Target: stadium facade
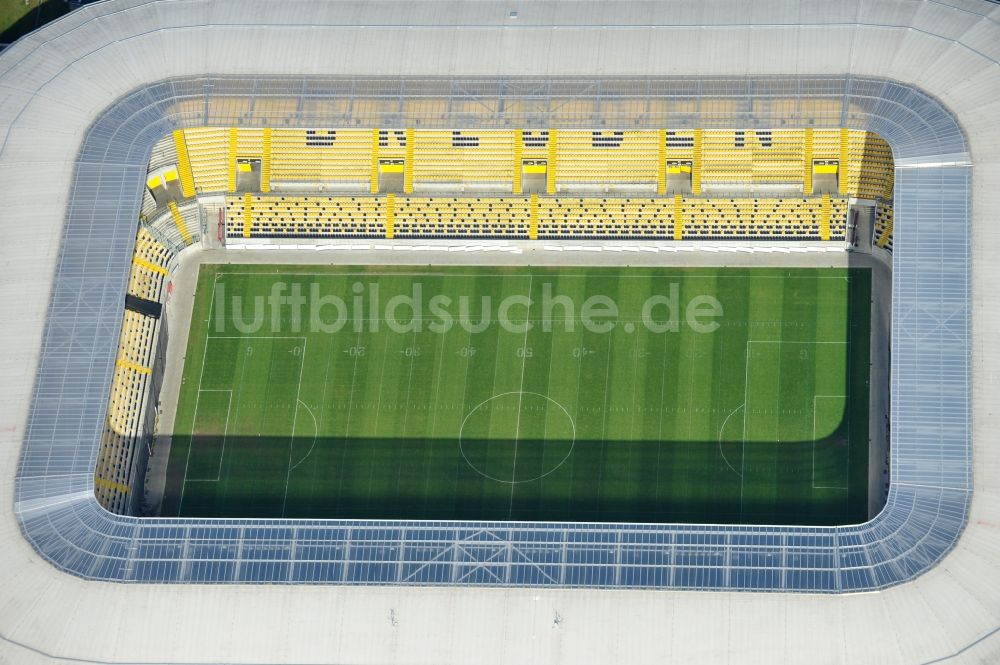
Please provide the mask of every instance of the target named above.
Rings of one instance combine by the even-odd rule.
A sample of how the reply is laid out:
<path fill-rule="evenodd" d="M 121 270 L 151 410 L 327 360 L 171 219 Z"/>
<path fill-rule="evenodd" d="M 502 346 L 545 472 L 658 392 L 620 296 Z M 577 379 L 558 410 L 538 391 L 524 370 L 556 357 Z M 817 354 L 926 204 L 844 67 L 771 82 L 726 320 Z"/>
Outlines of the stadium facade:
<path fill-rule="evenodd" d="M 54 655 L 97 660 L 372 661 L 422 659 L 435 626 L 450 625 L 451 643 L 433 659 L 457 663 L 483 647 L 482 625 L 506 626 L 493 644 L 497 659 L 593 658 L 601 626 L 615 625 L 625 654 L 703 657 L 776 644 L 786 660 L 805 660 L 822 648 L 830 661 L 899 661 L 996 653 L 990 638 L 1000 621 L 995 492 L 990 383 L 999 358 L 987 343 L 998 312 L 989 298 L 1000 143 L 1000 7 L 984 2 L 774 3 L 544 4 L 188 2 L 100 2 L 23 39 L 0 56 L 1 175 L 11 233 L 5 246 L 6 430 L 0 482 L 9 487 L 3 550 L 5 599 L 0 634 L 15 663 Z M 140 196 L 152 144 L 178 127 L 239 124 L 242 117 L 212 99 L 426 96 L 453 99 L 551 98 L 553 89 L 595 100 L 643 96 L 690 101 L 695 111 L 642 120 L 653 127 L 793 126 L 846 127 L 876 131 L 892 145 L 896 166 L 896 237 L 893 257 L 892 484 L 885 510 L 863 526 L 831 528 L 467 523 L 372 523 L 138 519 L 109 514 L 94 500 L 93 465 L 109 384 Z M 435 122 L 394 111 L 350 119 L 371 127 Z M 798 99 L 795 113 L 761 111 L 755 100 Z M 311 628 L 286 626 L 278 607 L 310 614 Z M 178 643 L 178 631 L 225 636 L 214 644 Z M 666 622 L 673 626 L 661 644 L 649 645 L 643 636 Z M 340 119 L 300 115 L 302 125 L 336 126 Z M 717 591 L 707 594 L 594 587 L 676 588 Z M 246 588 L 245 582 L 300 582 L 293 586 Z M 341 626 L 339 637 L 315 636 L 333 621 Z M 732 591 L 826 592 L 736 595 Z M 703 642 L 712 639 L 727 645 L 716 652 Z M 877 591 L 836 598 L 830 592 Z M 160 583 L 231 582 L 214 586 Z M 359 586 L 311 586 L 310 581 Z M 483 126 L 508 120 L 495 114 Z"/>

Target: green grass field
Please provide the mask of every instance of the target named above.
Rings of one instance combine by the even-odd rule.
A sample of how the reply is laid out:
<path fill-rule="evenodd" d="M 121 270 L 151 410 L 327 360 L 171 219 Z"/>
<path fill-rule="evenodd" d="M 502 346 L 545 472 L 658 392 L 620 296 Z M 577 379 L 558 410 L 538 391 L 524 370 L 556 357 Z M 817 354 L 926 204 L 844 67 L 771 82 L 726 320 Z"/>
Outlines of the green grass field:
<path fill-rule="evenodd" d="M 68 3 L 63 0 L 0 0 L 0 43 L 10 43 L 24 35 L 67 13 L 69 9 Z"/>
<path fill-rule="evenodd" d="M 225 265 L 201 267 L 170 455 L 162 514 L 187 516 L 750 523 L 845 524 L 867 519 L 869 329 L 871 277 L 866 269 L 711 269 L 269 266 Z M 420 314 L 394 296 L 412 294 L 420 288 Z M 306 303 L 272 306 L 271 294 L 297 296 Z M 485 326 L 482 297 L 491 299 Z M 712 297 L 722 312 L 712 317 Z"/>

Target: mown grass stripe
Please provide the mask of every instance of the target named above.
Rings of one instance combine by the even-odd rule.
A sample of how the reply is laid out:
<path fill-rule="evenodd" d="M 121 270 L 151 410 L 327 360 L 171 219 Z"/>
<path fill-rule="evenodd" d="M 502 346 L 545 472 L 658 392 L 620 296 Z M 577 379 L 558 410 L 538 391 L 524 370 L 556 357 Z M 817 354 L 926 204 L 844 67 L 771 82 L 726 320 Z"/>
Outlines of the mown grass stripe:
<path fill-rule="evenodd" d="M 863 520 L 867 505 L 867 384 L 870 275 L 865 269 L 696 269 L 320 267 L 234 266 L 204 266 L 200 275 L 169 468 L 164 514 L 176 514 L 182 487 L 184 515 L 275 516 L 329 518 L 498 519 L 661 522 L 665 521 L 837 523 Z M 353 306 L 344 327 L 337 333 L 309 332 L 307 314 L 297 326 L 286 308 L 275 331 L 216 330 L 210 297 L 216 281 L 243 300 L 244 319 L 251 319 L 254 297 L 267 298 L 275 281 L 298 282 L 306 295 L 314 285 L 351 303 L 353 284 L 378 285 L 382 305 L 421 282 L 426 300 L 437 293 L 469 299 L 474 320 L 479 320 L 481 296 L 492 298 L 494 316 L 502 298 L 524 294 L 530 281 L 532 332 L 508 332 L 493 323 L 480 333 L 455 326 L 443 336 L 429 330 L 393 332 L 384 320 L 371 330 L 367 307 L 361 313 L 365 330 L 355 331 Z M 198 388 L 232 392 L 231 414 L 219 482 L 184 482 Z M 851 396 L 844 416 L 861 425 L 850 429 L 849 491 L 813 487 L 813 453 L 826 476 L 847 464 L 843 449 L 813 447 L 814 394 L 834 394 L 839 387 Z M 547 472 L 543 478 L 517 484 L 487 479 L 464 459 L 459 443 L 463 419 L 479 405 L 500 393 L 534 395 L 487 411 L 473 427 L 482 447 L 475 462 L 517 480 Z M 641 320 L 642 306 L 651 295 L 668 295 L 676 282 L 680 308 L 680 331 L 660 333 L 625 326 Z M 586 331 L 579 321 L 581 302 L 594 295 L 608 295 L 622 310 L 612 332 Z M 716 297 L 725 309 L 717 331 L 701 334 L 684 326 L 685 304 L 700 294 Z M 544 288 L 575 302 L 574 329 L 545 332 L 540 326 L 547 313 L 561 319 L 561 306 L 543 313 Z M 863 339 L 836 354 L 792 348 Z M 571 455 L 562 463 L 566 425 L 563 407 L 577 432 Z M 777 350 L 761 350 L 747 366 L 747 346 L 782 341 Z M 225 422 L 226 413 L 198 415 L 199 423 Z M 206 400 L 206 408 L 221 410 L 228 400 Z M 246 350 L 253 349 L 246 373 L 240 369 Z M 512 316 L 523 320 L 524 307 L 514 306 Z M 513 433 L 519 432 L 515 469 Z M 835 422 L 822 425 L 839 436 Z M 303 347 L 302 363 L 291 351 Z"/>

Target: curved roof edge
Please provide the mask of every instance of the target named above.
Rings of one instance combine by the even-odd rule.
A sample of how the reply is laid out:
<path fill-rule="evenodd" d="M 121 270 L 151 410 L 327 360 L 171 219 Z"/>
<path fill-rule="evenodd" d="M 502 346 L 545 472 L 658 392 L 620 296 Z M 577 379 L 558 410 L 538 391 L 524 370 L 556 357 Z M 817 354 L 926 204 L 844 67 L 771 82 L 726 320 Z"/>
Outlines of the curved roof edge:
<path fill-rule="evenodd" d="M 177 78 L 153 83 L 128 94 L 101 113 L 87 133 L 77 161 L 31 413 L 18 474 L 16 510 L 27 538 L 52 564 L 83 577 L 115 581 L 304 582 L 391 584 L 490 584 L 822 591 L 864 591 L 896 584 L 923 572 L 951 547 L 961 532 L 967 510 L 970 467 L 958 465 L 944 473 L 945 457 L 970 444 L 966 430 L 943 431 L 951 409 L 935 417 L 909 410 L 915 395 L 967 393 L 967 275 L 931 274 L 920 248 L 908 242 L 909 228 L 920 225 L 919 241 L 937 246 L 955 239 L 949 260 L 962 258 L 968 182 L 946 183 L 966 166 L 920 168 L 919 196 L 934 196 L 946 205 L 933 210 L 907 204 L 919 194 L 909 170 L 900 171 L 897 185 L 901 233 L 894 259 L 896 274 L 918 273 L 924 285 L 901 283 L 894 290 L 894 431 L 937 429 L 942 439 L 919 448 L 905 437 L 894 437 L 893 482 L 885 511 L 865 526 L 830 528 L 619 524 L 254 520 L 134 518 L 108 514 L 93 498 L 93 474 L 116 349 L 114 334 L 94 335 L 93 330 L 115 331 L 119 324 L 145 170 L 152 144 L 177 127 L 249 123 L 280 126 L 447 126 L 454 118 L 407 113 L 408 102 L 438 99 L 451 108 L 472 100 L 492 109 L 521 108 L 530 94 L 531 115 L 495 112 L 480 120 L 486 126 L 592 126 L 610 121 L 596 114 L 560 120 L 551 92 L 601 103 L 630 97 L 665 110 L 695 101 L 698 111 L 652 113 L 632 120 L 648 127 L 771 126 L 779 122 L 817 127 L 851 127 L 879 132 L 910 163 L 968 162 L 964 137 L 951 113 L 922 91 L 891 81 L 862 78 L 426 79 Z M 930 321 L 909 317 L 911 310 L 932 303 L 951 323 L 935 335 Z M 356 103 L 351 107 L 387 110 L 338 116 L 336 100 L 365 101 L 375 94 L 382 104 Z M 940 375 L 935 382 L 906 372 L 911 357 L 925 374 L 933 358 Z M 782 101 L 780 115 L 754 111 L 757 104 Z M 83 361 L 90 369 L 82 386 L 68 381 Z M 709 99 L 736 112 L 704 114 Z M 67 436 L 65 421 L 94 423 Z M 965 346 L 940 337 L 957 333 L 966 339 Z M 955 226 L 944 222 L 942 208 L 954 215 Z M 476 550 L 462 545 L 486 540 L 487 546 Z M 604 553 L 611 544 L 617 553 L 611 560 Z M 958 399 L 951 407 L 967 409 Z"/>
<path fill-rule="evenodd" d="M 990 264 L 1000 245 L 994 222 L 1000 215 L 1000 96 L 1000 8 L 974 0 L 895 0 L 783 3 L 570 3 L 566 2 L 270 3 L 257 0 L 117 0 L 91 5 L 22 39 L 0 55 L 0 185 L 5 193 L 5 218 L 32 221 L 4 239 L 5 281 L 0 297 L 7 315 L 0 325 L 8 357 L 0 397 L 0 461 L 0 486 L 14 499 L 14 477 L 40 359 L 38 343 L 57 292 L 50 290 L 72 186 L 87 179 L 76 171 L 76 148 L 107 104 L 156 79 L 200 77 L 209 65 L 224 77 L 315 75 L 422 77 L 444 72 L 457 78 L 516 73 L 535 77 L 685 75 L 693 77 L 822 77 L 887 78 L 925 90 L 956 118 L 966 137 L 971 166 L 952 158 L 934 161 L 898 154 L 897 178 L 914 193 L 897 212 L 917 263 L 902 267 L 897 249 L 894 289 L 907 290 L 911 308 L 893 310 L 897 317 L 930 320 L 939 350 L 970 343 L 976 373 L 958 371 L 945 394 L 910 394 L 912 405 L 892 404 L 914 415 L 951 413 L 931 429 L 893 427 L 893 467 L 910 477 L 897 483 L 892 522 L 887 510 L 873 522 L 880 532 L 932 533 L 927 520 L 954 524 L 955 548 L 932 537 L 915 538 L 929 557 L 906 560 L 932 571 L 895 590 L 821 603 L 806 595 L 781 596 L 780 603 L 755 596 L 751 606 L 724 594 L 560 594 L 559 613 L 573 617 L 598 616 L 611 621 L 624 606 L 645 608 L 627 627 L 636 640 L 623 650 L 643 654 L 646 631 L 669 624 L 662 642 L 673 656 L 704 654 L 693 621 L 710 617 L 727 626 L 731 646 L 752 643 L 735 615 L 769 617 L 748 625 L 788 657 L 824 651 L 845 662 L 876 657 L 901 662 L 954 653 L 991 631 L 1000 619 L 1000 568 L 995 560 L 998 482 L 994 476 L 1000 454 L 990 439 L 1000 427 L 1000 417 L 981 408 L 972 413 L 969 391 L 979 405 L 996 396 L 987 378 L 1000 369 L 1000 354 L 989 335 L 1000 326 L 1000 312 L 986 286 L 996 280 Z M 293 598 L 275 587 L 261 588 L 251 598 L 235 587 L 111 585 L 74 580 L 44 565 L 21 538 L 1 542 L 7 610 L 0 612 L 0 634 L 25 644 L 51 644 L 52 626 L 61 626 L 63 651 L 100 659 L 140 660 L 167 647 L 180 659 L 271 660 L 292 659 L 397 660 L 426 641 L 403 630 L 399 651 L 388 652 L 377 643 L 343 642 L 321 656 L 316 642 L 297 633 L 262 644 L 233 622 L 223 647 L 184 646 L 143 629 L 157 618 L 216 625 L 221 612 L 246 620 L 248 611 L 280 621 L 279 611 Z M 486 604 L 465 619 L 440 604 L 474 602 L 469 589 L 438 590 L 432 598 L 395 589 L 391 597 L 361 588 L 336 592 L 353 605 L 328 605 L 323 617 L 371 635 L 367 620 L 390 606 L 472 627 L 469 620 L 507 622 L 512 635 L 528 634 L 533 595 L 507 591 L 503 607 Z M 86 478 L 66 479 L 79 493 L 57 491 L 55 477 L 37 486 L 37 501 L 18 488 L 18 508 L 27 523 L 76 519 L 76 511 L 88 512 Z M 571 621 L 543 641 L 574 636 L 572 651 L 583 659 L 602 633 Z M 922 381 L 920 351 L 935 346 L 921 338 L 897 340 L 915 351 L 893 365 Z M 456 631 L 443 660 L 468 660 L 482 633 Z M 914 292 L 922 285 L 948 289 L 946 307 L 919 303 Z M 327 602 L 331 594 L 321 586 L 295 589 L 295 603 Z M 898 552 L 874 545 L 884 573 L 900 573 Z M 2 526 L 12 533 L 18 523 L 13 500 L 1 512 Z M 503 647 L 510 658 L 532 656 L 527 639 Z M 65 465 L 91 453 L 78 447 L 57 451 Z M 98 425 L 83 418 L 63 430 L 68 438 Z M 133 619 L 109 609 L 122 602 L 142 606 Z M 81 361 L 69 378 L 84 388 L 89 367 Z M 968 443 L 943 452 L 934 442 L 943 436 Z M 115 251 L 131 245 L 128 233 L 114 234 Z M 76 543 L 54 541 L 41 546 L 73 552 Z M 901 440 L 913 442 L 911 459 L 899 458 Z M 960 234 L 934 236 L 936 222 Z M 942 247 L 966 258 L 942 262 Z M 122 293 L 117 286 L 98 293 L 111 300 Z M 944 209 L 939 193 L 966 213 Z M 111 190 L 113 183 L 95 177 L 90 185 Z M 72 510 L 51 508 L 59 500 Z M 90 612 L 72 612 L 84 602 Z M 126 179 L 134 163 L 120 169 Z"/>

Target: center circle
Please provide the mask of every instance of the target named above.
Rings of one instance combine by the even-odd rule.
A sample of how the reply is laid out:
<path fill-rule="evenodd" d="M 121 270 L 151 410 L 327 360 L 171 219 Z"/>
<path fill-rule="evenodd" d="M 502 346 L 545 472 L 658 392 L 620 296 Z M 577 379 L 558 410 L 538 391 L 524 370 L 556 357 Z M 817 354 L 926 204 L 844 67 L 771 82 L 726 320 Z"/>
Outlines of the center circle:
<path fill-rule="evenodd" d="M 500 483 L 515 484 L 539 480 L 559 469 L 571 455 L 575 442 L 575 422 L 564 406 L 546 395 L 527 391 L 512 391 L 495 395 L 477 405 L 464 417 L 459 434 L 460 451 L 467 464 L 481 476 Z"/>

